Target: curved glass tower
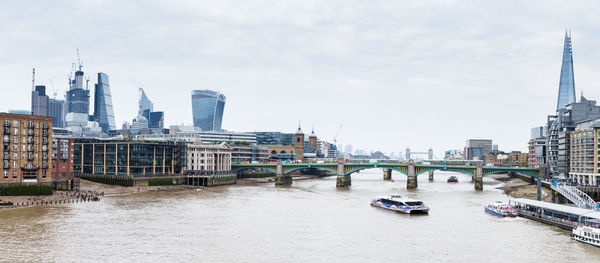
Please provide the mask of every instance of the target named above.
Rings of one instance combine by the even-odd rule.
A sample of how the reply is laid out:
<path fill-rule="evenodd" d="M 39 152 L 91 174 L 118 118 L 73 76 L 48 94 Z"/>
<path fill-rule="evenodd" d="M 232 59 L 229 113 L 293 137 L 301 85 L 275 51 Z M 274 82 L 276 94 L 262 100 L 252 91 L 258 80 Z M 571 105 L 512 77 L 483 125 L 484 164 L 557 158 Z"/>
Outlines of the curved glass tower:
<path fill-rule="evenodd" d="M 192 90 L 192 100 L 193 120 L 194 126 L 199 128 L 204 131 L 221 131 L 221 127 L 226 97 L 222 93 L 209 90 Z"/>

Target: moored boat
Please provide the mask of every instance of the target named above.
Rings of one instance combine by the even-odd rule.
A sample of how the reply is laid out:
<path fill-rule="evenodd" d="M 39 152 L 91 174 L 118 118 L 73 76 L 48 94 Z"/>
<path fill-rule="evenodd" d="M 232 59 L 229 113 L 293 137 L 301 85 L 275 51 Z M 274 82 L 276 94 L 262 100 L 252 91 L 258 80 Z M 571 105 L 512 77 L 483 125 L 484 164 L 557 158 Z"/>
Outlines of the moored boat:
<path fill-rule="evenodd" d="M 582 225 L 578 226 L 572 230 L 571 238 L 578 241 L 598 247 L 600 247 L 600 229 L 598 228 L 591 227 L 587 226 L 580 226 Z"/>
<path fill-rule="evenodd" d="M 484 208 L 486 212 L 502 217 L 516 217 L 518 214 L 514 208 L 510 205 L 501 201 L 495 201 L 494 203 L 486 205 Z"/>
<path fill-rule="evenodd" d="M 455 176 L 451 176 L 447 179 L 447 183 L 458 183 L 458 178 Z"/>
<path fill-rule="evenodd" d="M 377 207 L 398 212 L 406 214 L 428 214 L 429 207 L 425 206 L 422 201 L 416 200 L 406 199 L 399 195 L 390 195 L 392 196 L 381 198 L 377 198 L 371 201 L 371 206 Z"/>

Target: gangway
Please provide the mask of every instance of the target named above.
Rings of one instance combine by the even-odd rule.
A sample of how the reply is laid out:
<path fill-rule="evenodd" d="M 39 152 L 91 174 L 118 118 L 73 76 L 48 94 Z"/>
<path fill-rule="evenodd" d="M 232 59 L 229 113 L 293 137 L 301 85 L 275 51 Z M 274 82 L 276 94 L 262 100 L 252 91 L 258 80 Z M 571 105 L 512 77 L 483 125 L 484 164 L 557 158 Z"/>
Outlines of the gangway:
<path fill-rule="evenodd" d="M 592 209 L 596 209 L 597 204 L 593 199 L 586 194 L 575 187 L 562 184 L 551 184 L 551 188 L 559 193 L 579 207 L 582 208 Z"/>

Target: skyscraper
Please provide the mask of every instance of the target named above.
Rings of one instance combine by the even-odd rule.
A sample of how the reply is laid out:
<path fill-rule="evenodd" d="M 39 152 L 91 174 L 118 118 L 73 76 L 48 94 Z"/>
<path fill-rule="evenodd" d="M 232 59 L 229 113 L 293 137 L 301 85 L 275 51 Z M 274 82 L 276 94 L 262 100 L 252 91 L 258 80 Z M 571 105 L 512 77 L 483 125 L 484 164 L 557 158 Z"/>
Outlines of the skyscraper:
<path fill-rule="evenodd" d="M 75 78 L 70 81 L 70 85 L 69 89 L 66 94 L 66 104 L 67 108 L 66 121 L 66 127 L 73 127 L 78 128 L 87 126 L 87 124 L 89 117 L 89 102 L 90 98 L 89 91 L 86 86 L 85 90 L 83 85 L 84 77 L 84 72 L 82 71 L 80 66 L 78 71 L 75 72 Z"/>
<path fill-rule="evenodd" d="M 63 128 L 64 126 L 64 111 L 65 101 L 63 100 L 49 99 L 48 104 L 48 116 L 52 117 L 53 119 L 53 127 L 58 128 Z"/>
<path fill-rule="evenodd" d="M 148 120 L 150 119 L 150 112 L 153 112 L 153 103 L 147 98 L 146 94 L 142 88 L 139 88 L 140 92 L 139 110 L 138 115 L 140 115 L 144 117 Z"/>
<path fill-rule="evenodd" d="M 95 86 L 94 99 L 94 120 L 98 122 L 103 132 L 107 132 L 116 128 L 112 103 L 112 99 L 111 95 L 109 82 L 108 75 L 104 73 L 98 73 L 98 81 Z"/>
<path fill-rule="evenodd" d="M 573 65 L 572 48 L 571 37 L 569 33 L 565 31 L 565 36 L 563 54 L 559 87 L 558 101 L 557 106 L 557 111 L 562 108 L 565 108 L 567 104 L 574 103 L 575 101 L 575 93 L 574 74 Z"/>
<path fill-rule="evenodd" d="M 164 127 L 164 112 L 160 111 L 156 112 L 150 112 L 149 116 L 151 117 L 148 120 L 149 124 L 149 128 L 156 129 L 163 129 Z"/>
<path fill-rule="evenodd" d="M 46 87 L 42 85 L 37 85 L 32 92 L 32 108 L 31 113 L 34 115 L 44 116 L 48 116 L 48 107 L 49 97 L 47 96 L 45 91 Z"/>
<path fill-rule="evenodd" d="M 192 99 L 193 121 L 195 127 L 199 127 L 204 131 L 221 131 L 221 127 L 226 97 L 219 92 L 208 90 L 192 90 Z"/>

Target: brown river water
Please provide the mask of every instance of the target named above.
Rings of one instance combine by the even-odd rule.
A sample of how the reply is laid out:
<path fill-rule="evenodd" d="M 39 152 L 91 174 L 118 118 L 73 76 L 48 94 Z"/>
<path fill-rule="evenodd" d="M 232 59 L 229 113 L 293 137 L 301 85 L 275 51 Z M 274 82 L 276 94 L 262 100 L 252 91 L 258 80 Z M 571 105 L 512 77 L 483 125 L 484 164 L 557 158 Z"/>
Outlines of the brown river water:
<path fill-rule="evenodd" d="M 506 195 L 493 187 L 502 185 L 493 179 L 485 178 L 484 191 L 475 192 L 468 176 L 446 172 L 436 172 L 434 183 L 428 182 L 427 175 L 420 177 L 418 190 L 406 190 L 406 176 L 393 172 L 395 182 L 383 181 L 382 170 L 372 169 L 352 175 L 352 186 L 347 189 L 336 189 L 334 177 L 297 181 L 290 187 L 276 187 L 272 184 L 238 185 L 172 193 L 145 193 L 101 198 L 100 202 L 81 203 L 6 210 L 0 210 L 0 262 L 461 262 L 600 262 L 600 249 L 570 239 L 568 231 L 521 218 L 499 218 L 485 213 L 482 206 L 495 200 L 508 200 Z M 371 207 L 368 202 L 375 197 L 397 193 L 410 198 L 422 200 L 431 208 L 430 214 L 409 216 Z M 446 184 L 449 175 L 458 175 L 460 184 Z"/>

